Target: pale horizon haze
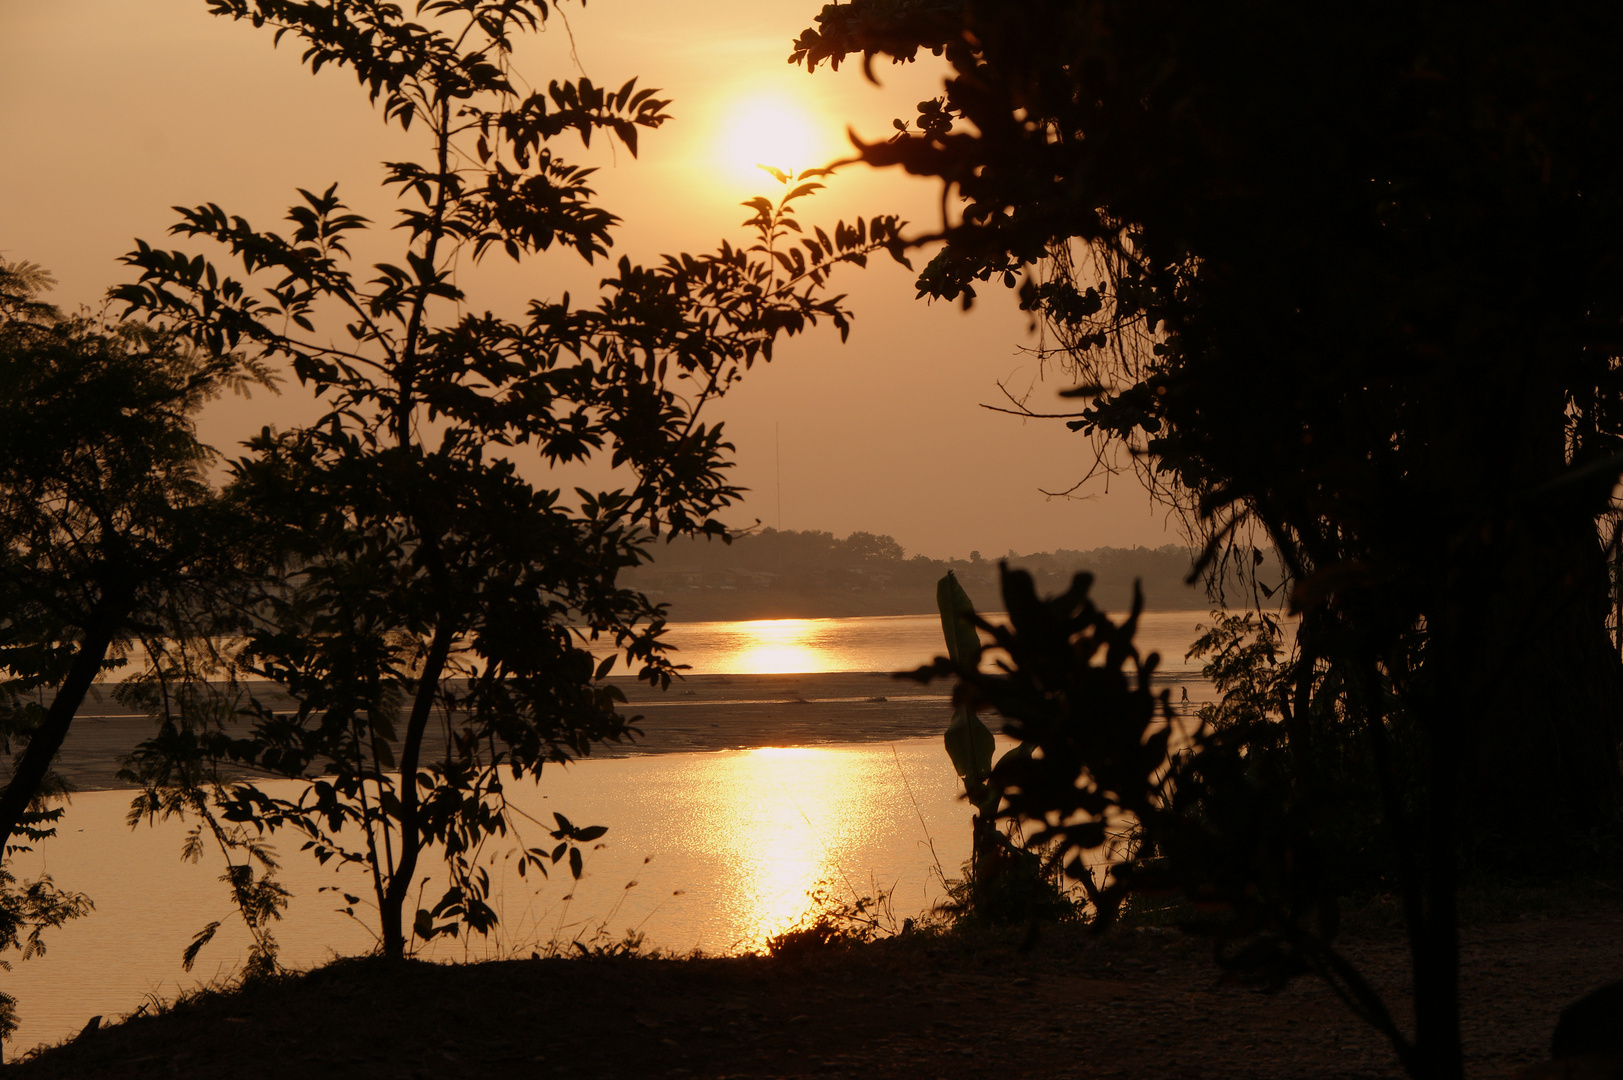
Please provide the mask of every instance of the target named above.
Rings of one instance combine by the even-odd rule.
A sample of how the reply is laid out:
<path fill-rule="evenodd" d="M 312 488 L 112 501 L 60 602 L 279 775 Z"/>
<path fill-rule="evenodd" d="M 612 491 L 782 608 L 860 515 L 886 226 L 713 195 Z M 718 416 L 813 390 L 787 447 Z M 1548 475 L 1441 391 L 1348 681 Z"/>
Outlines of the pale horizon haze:
<path fill-rule="evenodd" d="M 211 16 L 201 0 L 0 0 L 0 142 L 7 150 L 0 181 L 0 257 L 43 264 L 60 282 L 48 298 L 64 307 L 99 306 L 106 289 L 134 276 L 116 261 L 136 240 L 204 252 L 225 268 L 225 253 L 171 239 L 172 206 L 215 202 L 259 227 L 276 227 L 299 187 L 320 191 L 335 181 L 349 205 L 386 226 L 391 220 L 379 162 L 418 154 L 414 134 L 387 129 L 349 71 L 307 72 L 292 38 L 273 49 L 270 32 Z M 773 363 L 756 367 L 714 411 L 737 448 L 734 481 L 752 490 L 725 518 L 733 525 L 890 534 L 912 554 L 944 557 L 1183 542 L 1176 524 L 1131 475 L 1089 482 L 1082 499 L 1044 496 L 1071 487 L 1092 464 L 1089 442 L 1057 421 L 1025 421 L 980 407 L 1004 403 L 1000 381 L 1039 411 L 1067 411 L 1060 371 L 1040 382 L 1029 321 L 1001 286 L 987 285 L 973 311 L 914 299 L 913 274 L 885 259 L 835 279 L 856 317 L 848 345 L 827 325 L 781 344 Z M 811 76 L 785 63 L 793 38 L 820 10 L 816 2 L 594 0 L 587 8 L 571 2 L 520 55 L 520 70 L 533 86 L 581 75 L 615 88 L 632 76 L 670 100 L 671 123 L 643 137 L 640 158 L 563 138 L 553 144 L 567 160 L 598 164 L 598 202 L 624 219 L 611 257 L 650 261 L 665 251 L 702 251 L 743 240 L 741 199 L 782 190 L 749 160 L 755 153 L 809 156 L 788 166 L 820 165 L 849 151 L 845 128 L 877 141 L 939 86 L 939 65 L 874 66 L 882 86 L 869 85 L 855 66 Z M 499 255 L 458 272 L 471 306 L 515 315 L 530 297 L 588 296 L 607 268 L 556 250 L 517 266 Z M 926 229 L 941 219 L 936 185 L 850 165 L 799 209 L 805 223 L 894 212 Z M 290 382 L 280 396 L 218 401 L 203 418 L 204 437 L 224 452 L 265 423 L 285 425 L 317 414 L 304 390 Z M 392 233 L 380 227 L 376 251 L 356 249 L 363 263 L 391 256 Z M 572 486 L 535 464 L 523 466 L 535 482 Z"/>

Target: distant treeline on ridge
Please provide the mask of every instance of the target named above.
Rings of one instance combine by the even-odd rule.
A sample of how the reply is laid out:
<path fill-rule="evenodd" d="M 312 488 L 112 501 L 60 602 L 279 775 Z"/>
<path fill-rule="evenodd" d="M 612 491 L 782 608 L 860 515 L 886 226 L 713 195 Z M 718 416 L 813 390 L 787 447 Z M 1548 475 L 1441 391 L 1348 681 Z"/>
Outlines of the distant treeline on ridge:
<path fill-rule="evenodd" d="M 671 618 L 682 621 L 924 614 L 935 612 L 935 583 L 949 570 L 954 571 L 980 610 L 1001 610 L 997 579 L 998 558 L 971 551 L 969 559 L 942 560 L 908 554 L 893 537 L 858 531 L 842 540 L 825 531 L 765 530 L 724 542 L 688 539 L 654 545 L 654 562 L 627 575 L 626 583 L 671 606 Z M 1190 549 L 1177 545 L 1157 547 L 1103 548 L 1005 555 L 1011 565 L 1032 572 L 1042 593 L 1063 591 L 1074 573 L 1085 570 L 1095 573 L 1094 598 L 1109 611 L 1128 607 L 1135 578 L 1141 581 L 1149 609 L 1203 608 L 1207 603 L 1205 589 L 1184 583 L 1192 564 Z"/>

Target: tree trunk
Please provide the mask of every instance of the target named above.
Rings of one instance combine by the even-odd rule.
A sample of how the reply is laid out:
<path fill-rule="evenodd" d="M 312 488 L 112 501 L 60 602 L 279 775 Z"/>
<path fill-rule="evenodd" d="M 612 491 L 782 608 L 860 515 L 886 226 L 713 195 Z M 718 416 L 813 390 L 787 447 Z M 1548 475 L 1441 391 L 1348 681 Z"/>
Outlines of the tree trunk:
<path fill-rule="evenodd" d="M 409 895 L 423 843 L 416 778 L 420 761 L 422 745 L 435 694 L 448 657 L 453 636 L 447 623 L 442 623 L 433 638 L 419 681 L 402 746 L 400 761 L 400 859 L 388 878 L 380 908 L 380 917 L 384 954 L 391 959 L 404 958 L 407 940 L 404 928 L 404 904 Z"/>
<path fill-rule="evenodd" d="M 1407 529 L 1414 541 L 1410 590 L 1418 599 L 1425 640 L 1422 666 L 1407 703 L 1416 729 L 1416 775 L 1424 778 L 1414 822 L 1418 903 L 1408 913 L 1414 984 L 1415 1046 L 1419 1072 L 1430 1080 L 1459 1080 L 1463 1075 L 1459 1022 L 1457 890 L 1462 869 L 1489 870 L 1499 877 L 1542 874 L 1615 822 L 1623 794 L 1618 752 L 1623 729 L 1623 666 L 1608 634 L 1609 579 L 1596 519 L 1607 492 L 1572 481 L 1559 395 L 1532 380 L 1539 367 L 1506 362 L 1487 366 L 1504 385 L 1483 378 L 1463 391 L 1425 441 L 1434 449 L 1428 488 L 1394 527 L 1393 537 Z"/>
<path fill-rule="evenodd" d="M 1607 633 L 1608 584 L 1605 560 L 1593 518 L 1583 513 L 1509 522 L 1507 534 L 1457 587 L 1475 597 L 1460 628 L 1461 685 L 1455 688 L 1467 710 L 1461 735 L 1462 771 L 1458 805 L 1466 826 L 1464 855 L 1470 865 L 1503 867 L 1512 874 L 1539 873 L 1564 852 L 1587 847 L 1596 833 L 1611 826 L 1623 801 L 1623 772 L 1618 765 L 1623 725 L 1623 665 Z"/>
<path fill-rule="evenodd" d="M 1623 800 L 1619 747 L 1623 732 L 1623 665 L 1608 635 L 1609 578 L 1598 522 L 1613 489 L 1610 477 L 1573 468 L 1563 375 L 1580 364 L 1534 336 L 1476 354 L 1474 378 L 1461 377 L 1456 395 L 1437 411 L 1426 441 L 1433 447 L 1424 497 L 1432 506 L 1416 508 L 1424 550 L 1417 560 L 1427 635 L 1425 666 L 1441 659 L 1432 693 L 1451 696 L 1458 726 L 1460 840 L 1466 865 L 1512 874 L 1539 874 L 1613 824 Z"/>
<path fill-rule="evenodd" d="M 127 604 L 104 597 L 95 610 L 68 673 L 59 686 L 45 719 L 34 733 L 8 784 L 0 795 L 0 854 L 16 834 L 70 728 L 77 711 L 102 667 L 107 650 L 126 611 Z"/>
<path fill-rule="evenodd" d="M 1472 715 L 1467 703 L 1475 696 L 1458 688 L 1473 673 L 1469 655 L 1463 665 L 1454 645 L 1458 638 L 1451 610 L 1431 619 L 1439 640 L 1435 649 L 1427 648 L 1429 693 L 1422 707 L 1425 790 L 1415 828 L 1418 865 L 1413 868 L 1418 904 L 1410 904 L 1406 913 L 1412 973 L 1415 1057 L 1418 1075 L 1428 1080 L 1464 1080 L 1458 977 L 1459 955 L 1457 902 L 1460 840 L 1459 782 L 1462 744 L 1469 740 Z"/>

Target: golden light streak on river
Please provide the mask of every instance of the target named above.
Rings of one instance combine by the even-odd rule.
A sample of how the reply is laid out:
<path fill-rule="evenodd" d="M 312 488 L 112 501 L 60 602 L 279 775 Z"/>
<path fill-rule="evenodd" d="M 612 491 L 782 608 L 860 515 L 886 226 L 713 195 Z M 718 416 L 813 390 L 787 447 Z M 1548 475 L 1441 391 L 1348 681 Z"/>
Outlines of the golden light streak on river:
<path fill-rule="evenodd" d="M 673 624 L 665 640 L 676 648 L 675 660 L 690 664 L 695 673 L 734 674 L 794 674 L 823 672 L 892 671 L 916 668 L 944 650 L 939 617 L 932 614 L 851 619 L 828 618 L 759 620 Z"/>
<path fill-rule="evenodd" d="M 808 895 L 823 881 L 831 884 L 856 872 L 856 867 L 841 866 L 838 856 L 860 845 L 861 818 L 870 812 L 856 757 L 836 750 L 800 748 L 763 748 L 718 758 L 714 783 L 731 794 L 724 808 L 728 821 L 722 828 L 736 874 L 733 893 L 724 904 L 745 949 L 757 948 L 807 915 Z"/>
<path fill-rule="evenodd" d="M 833 648 L 823 635 L 817 633 L 817 623 L 830 620 L 783 619 L 754 621 L 735 624 L 741 629 L 740 637 L 729 660 L 730 671 L 753 674 L 801 673 L 831 670 Z"/>
<path fill-rule="evenodd" d="M 956 876 L 968 853 L 970 813 L 939 736 L 897 741 L 589 759 L 545 772 L 538 787 L 516 786 L 508 792 L 532 819 L 508 847 L 542 842 L 555 810 L 581 825 L 605 824 L 610 830 L 587 856 L 585 876 L 521 880 L 511 872 L 511 852 L 498 843 L 490 852 L 503 924 L 490 937 L 436 942 L 427 957 L 442 960 L 516 956 L 641 933 L 647 948 L 726 954 L 759 949 L 766 939 L 813 913 L 808 896 L 821 882 L 842 903 L 892 889 L 897 919 L 924 914 L 942 896 L 941 876 Z M 87 891 L 97 904 L 94 914 L 47 936 L 50 952 L 0 973 L 0 988 L 19 997 L 22 1026 L 7 1053 L 71 1036 L 96 1013 L 112 1017 L 238 971 L 248 945 L 211 852 L 199 866 L 178 859 L 186 824 L 126 827 L 130 791 L 90 791 L 75 796 L 56 836 L 13 860 L 12 869 L 25 879 L 48 871 L 61 887 Z M 697 670 L 718 673 L 750 671 L 889 672 L 918 665 L 940 650 L 940 621 L 931 615 L 849 620 L 819 619 L 677 625 L 670 636 Z M 365 895 L 365 879 L 317 866 L 286 833 L 274 838 L 294 900 L 276 932 L 285 964 L 302 968 L 371 948 L 369 931 L 338 912 L 335 887 Z M 1175 671 L 1201 612 L 1146 613 L 1140 638 L 1169 658 Z M 190 974 L 181 969 L 181 953 L 196 932 L 213 919 L 224 923 Z M 717 705 L 717 725 L 726 723 L 725 705 Z"/>

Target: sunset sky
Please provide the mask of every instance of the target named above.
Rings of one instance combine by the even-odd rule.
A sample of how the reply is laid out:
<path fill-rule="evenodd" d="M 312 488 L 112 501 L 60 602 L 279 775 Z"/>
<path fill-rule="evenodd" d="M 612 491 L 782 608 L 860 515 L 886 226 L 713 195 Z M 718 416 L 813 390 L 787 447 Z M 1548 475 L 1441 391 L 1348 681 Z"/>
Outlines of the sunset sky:
<path fill-rule="evenodd" d="M 2 0 L 0 9 L 0 140 L 0 257 L 42 263 L 59 278 L 56 303 L 95 306 L 106 288 L 129 277 L 116 259 L 139 237 L 167 247 L 172 205 L 213 201 L 263 227 L 275 227 L 298 187 L 322 190 L 334 181 L 354 209 L 387 222 L 378 162 L 416 155 L 421 142 L 384 126 L 348 71 L 308 74 L 291 40 L 273 50 L 270 33 L 209 16 L 202 0 Z M 1026 391 L 1038 375 L 1026 319 L 1001 289 L 989 289 L 972 313 L 915 300 L 911 274 L 887 260 L 837 281 L 857 316 L 849 345 L 828 328 L 791 342 L 716 409 L 738 449 L 735 480 L 753 490 L 730 522 L 892 534 L 911 552 L 939 556 L 1175 542 L 1179 534 L 1131 477 L 1085 489 L 1092 500 L 1050 500 L 1038 490 L 1069 488 L 1089 466 L 1088 443 L 1055 422 L 1025 422 L 978 407 L 1001 400 L 998 382 Z M 567 160 L 598 162 L 599 203 L 624 218 L 615 250 L 645 261 L 675 250 L 702 251 L 742 237 L 740 200 L 778 187 L 751 162 L 774 157 L 789 168 L 824 163 L 846 150 L 845 128 L 876 140 L 936 86 L 938 66 L 876 67 L 885 85 L 873 88 L 856 69 L 811 76 L 784 63 L 791 41 L 819 10 L 808 0 L 597 0 L 584 9 L 573 2 L 521 56 L 521 71 L 535 85 L 582 74 L 615 88 L 632 75 L 672 100 L 673 122 L 645 136 L 640 158 L 555 142 Z M 585 296 L 604 271 L 556 251 L 518 267 L 496 256 L 460 278 L 474 306 L 516 316 L 530 297 Z M 940 219 L 935 185 L 851 167 L 801 209 L 804 222 L 892 212 L 925 226 Z M 279 397 L 219 402 L 205 418 L 205 437 L 223 451 L 265 422 L 286 424 L 315 414 L 305 394 L 292 384 Z M 1064 376 L 1053 374 L 1029 399 L 1037 410 L 1053 409 Z"/>

